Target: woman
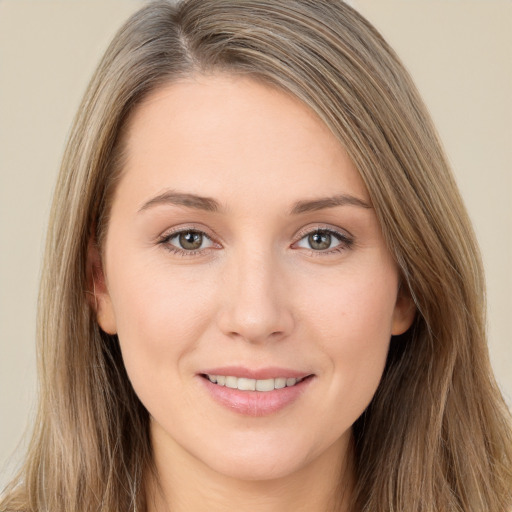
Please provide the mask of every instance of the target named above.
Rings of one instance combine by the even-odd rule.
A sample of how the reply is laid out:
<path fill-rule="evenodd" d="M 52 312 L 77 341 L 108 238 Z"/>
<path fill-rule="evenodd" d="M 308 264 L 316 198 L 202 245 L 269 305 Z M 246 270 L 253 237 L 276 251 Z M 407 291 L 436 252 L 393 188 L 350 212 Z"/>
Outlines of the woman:
<path fill-rule="evenodd" d="M 154 1 L 133 16 L 116 36 L 94 76 L 78 114 L 65 156 L 54 200 L 44 268 L 39 317 L 41 394 L 38 419 L 25 464 L 0 504 L 0 510 L 118 510 L 179 511 L 183 510 L 454 511 L 508 511 L 512 505 L 512 444 L 509 415 L 493 379 L 485 343 L 482 270 L 473 233 L 430 119 L 406 71 L 375 29 L 343 2 L 298 0 L 190 0 L 177 5 Z"/>

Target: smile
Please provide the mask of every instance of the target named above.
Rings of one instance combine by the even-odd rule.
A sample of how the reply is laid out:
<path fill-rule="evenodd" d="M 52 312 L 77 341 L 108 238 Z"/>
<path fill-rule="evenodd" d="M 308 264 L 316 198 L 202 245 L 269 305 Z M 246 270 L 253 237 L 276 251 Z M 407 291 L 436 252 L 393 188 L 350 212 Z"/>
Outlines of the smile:
<path fill-rule="evenodd" d="M 252 371 L 245 369 L 228 368 L 220 369 L 198 374 L 208 395 L 221 405 L 238 414 L 255 417 L 273 414 L 291 405 L 298 400 L 310 387 L 315 378 L 315 374 L 297 374 L 298 372 L 268 368 L 260 371 Z M 235 376 L 241 373 L 246 376 Z M 286 375 L 291 373 L 296 375 Z"/>
<path fill-rule="evenodd" d="M 232 389 L 237 389 L 241 391 L 255 391 L 268 392 L 287 387 L 293 387 L 304 379 L 302 378 L 292 378 L 280 377 L 264 379 L 239 378 L 234 376 L 214 375 L 207 374 L 205 375 L 212 383 Z"/>

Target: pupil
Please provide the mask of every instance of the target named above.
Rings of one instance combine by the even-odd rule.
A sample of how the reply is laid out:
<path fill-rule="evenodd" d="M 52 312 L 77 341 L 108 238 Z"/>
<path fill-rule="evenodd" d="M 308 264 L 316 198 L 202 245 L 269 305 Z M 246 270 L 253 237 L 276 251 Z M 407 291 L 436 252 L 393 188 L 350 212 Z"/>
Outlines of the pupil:
<path fill-rule="evenodd" d="M 189 250 L 194 250 L 199 248 L 202 244 L 202 234 L 197 232 L 188 232 L 180 234 L 179 239 L 180 244 L 182 248 Z"/>
<path fill-rule="evenodd" d="M 317 232 L 309 235 L 309 242 L 311 247 L 316 250 L 324 250 L 329 248 L 331 244 L 331 236 L 329 233 L 321 232 Z"/>

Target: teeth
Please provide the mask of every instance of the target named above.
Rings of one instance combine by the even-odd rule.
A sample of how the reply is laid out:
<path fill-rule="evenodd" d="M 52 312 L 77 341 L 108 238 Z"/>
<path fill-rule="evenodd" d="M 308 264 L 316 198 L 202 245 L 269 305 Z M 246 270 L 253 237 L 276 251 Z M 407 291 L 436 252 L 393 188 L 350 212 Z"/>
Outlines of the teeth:
<path fill-rule="evenodd" d="M 257 384 L 255 380 L 253 379 L 244 378 L 240 378 L 238 379 L 237 388 L 240 390 L 249 390 L 253 391 L 257 389 Z"/>
<path fill-rule="evenodd" d="M 287 379 L 285 378 L 276 378 L 275 381 L 275 389 L 280 389 L 286 387 Z"/>
<path fill-rule="evenodd" d="M 275 379 L 266 379 L 264 380 L 256 380 L 255 382 L 257 391 L 271 391 L 275 389 Z"/>
<path fill-rule="evenodd" d="M 264 391 L 262 392 L 272 391 L 275 389 L 281 389 L 285 387 L 290 387 L 303 380 L 304 379 L 288 378 L 280 378 L 282 377 L 261 380 L 245 378 L 238 378 L 233 376 L 213 375 L 206 375 L 211 382 L 221 386 L 225 386 L 232 389 L 236 389 L 246 391 Z"/>
<path fill-rule="evenodd" d="M 238 378 L 231 376 L 226 376 L 225 379 L 225 386 L 230 388 L 235 389 L 238 387 Z"/>

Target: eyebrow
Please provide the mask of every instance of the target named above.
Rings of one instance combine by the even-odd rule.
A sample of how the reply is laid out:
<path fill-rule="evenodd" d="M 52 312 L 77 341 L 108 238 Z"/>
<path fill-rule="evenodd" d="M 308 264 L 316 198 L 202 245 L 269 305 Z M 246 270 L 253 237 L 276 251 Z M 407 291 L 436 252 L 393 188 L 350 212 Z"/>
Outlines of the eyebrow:
<path fill-rule="evenodd" d="M 347 194 L 342 194 L 330 197 L 296 202 L 291 210 L 290 214 L 294 215 L 330 208 L 347 205 L 360 207 L 371 210 L 372 206 L 360 198 Z"/>
<path fill-rule="evenodd" d="M 155 206 L 168 204 L 182 206 L 212 212 L 216 212 L 220 210 L 220 206 L 218 202 L 212 198 L 204 197 L 193 194 L 176 192 L 177 191 L 167 191 L 149 200 L 141 207 L 139 211 L 143 211 Z"/>
<path fill-rule="evenodd" d="M 221 210 L 221 206 L 215 199 L 188 193 L 183 193 L 175 191 L 167 191 L 147 201 L 138 211 L 141 212 L 155 206 L 171 204 L 211 212 L 217 212 Z M 329 197 L 310 200 L 304 200 L 296 202 L 290 211 L 290 215 L 296 215 L 334 207 L 350 205 L 368 209 L 372 208 L 368 203 L 361 199 L 348 194 L 342 194 Z"/>

